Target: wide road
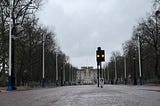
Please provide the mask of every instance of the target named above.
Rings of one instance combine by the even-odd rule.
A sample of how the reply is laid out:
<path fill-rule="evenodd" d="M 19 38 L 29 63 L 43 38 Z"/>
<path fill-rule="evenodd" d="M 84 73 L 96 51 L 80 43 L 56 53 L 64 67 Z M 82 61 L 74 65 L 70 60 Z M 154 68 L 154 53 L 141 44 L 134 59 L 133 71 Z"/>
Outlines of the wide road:
<path fill-rule="evenodd" d="M 95 85 L 84 85 L 80 86 L 71 86 L 52 88 L 38 89 L 34 90 L 22 91 L 2 92 L 0 94 L 0 106 L 160 106 L 160 87 L 158 86 L 134 86 L 114 85 L 106 85 L 102 88 L 99 88 Z"/>

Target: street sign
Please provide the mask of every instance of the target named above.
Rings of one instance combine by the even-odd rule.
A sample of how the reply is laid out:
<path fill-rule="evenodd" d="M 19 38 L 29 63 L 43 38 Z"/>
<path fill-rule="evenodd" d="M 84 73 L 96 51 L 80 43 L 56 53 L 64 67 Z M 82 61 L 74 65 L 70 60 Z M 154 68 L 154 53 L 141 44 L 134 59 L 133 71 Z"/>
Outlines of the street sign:
<path fill-rule="evenodd" d="M 99 78 L 99 82 L 102 87 L 104 84 L 104 78 Z"/>

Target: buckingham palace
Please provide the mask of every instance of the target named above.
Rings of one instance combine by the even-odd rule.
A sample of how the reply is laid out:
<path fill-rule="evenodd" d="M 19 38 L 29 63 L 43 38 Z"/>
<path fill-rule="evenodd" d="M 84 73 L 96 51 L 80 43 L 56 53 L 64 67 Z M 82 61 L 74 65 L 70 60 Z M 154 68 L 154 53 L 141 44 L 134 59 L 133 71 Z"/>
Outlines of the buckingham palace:
<path fill-rule="evenodd" d="M 85 66 L 87 67 L 81 67 L 81 69 L 77 71 L 76 82 L 80 84 L 96 84 L 97 80 L 97 70 L 95 69 L 92 68 L 94 67 Z"/>

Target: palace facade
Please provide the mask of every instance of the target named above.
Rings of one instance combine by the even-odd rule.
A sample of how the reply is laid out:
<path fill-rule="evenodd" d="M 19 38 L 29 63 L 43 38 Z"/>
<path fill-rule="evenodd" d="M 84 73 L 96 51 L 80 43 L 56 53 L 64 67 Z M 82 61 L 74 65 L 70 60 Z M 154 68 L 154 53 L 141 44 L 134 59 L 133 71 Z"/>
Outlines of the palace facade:
<path fill-rule="evenodd" d="M 76 80 L 77 83 L 80 84 L 96 84 L 97 80 L 97 70 L 96 69 L 92 69 L 94 68 L 92 67 L 86 66 L 88 67 L 81 67 L 81 69 L 77 71 Z"/>

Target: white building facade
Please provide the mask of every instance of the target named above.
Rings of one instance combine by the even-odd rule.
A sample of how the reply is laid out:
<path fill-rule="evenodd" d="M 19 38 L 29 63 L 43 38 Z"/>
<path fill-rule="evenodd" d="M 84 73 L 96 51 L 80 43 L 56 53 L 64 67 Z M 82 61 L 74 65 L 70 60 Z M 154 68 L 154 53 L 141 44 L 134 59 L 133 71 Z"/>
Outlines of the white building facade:
<path fill-rule="evenodd" d="M 80 84 L 96 84 L 97 80 L 97 70 L 95 69 L 92 68 L 94 67 L 81 67 L 81 69 L 77 71 L 76 78 L 76 82 Z"/>

